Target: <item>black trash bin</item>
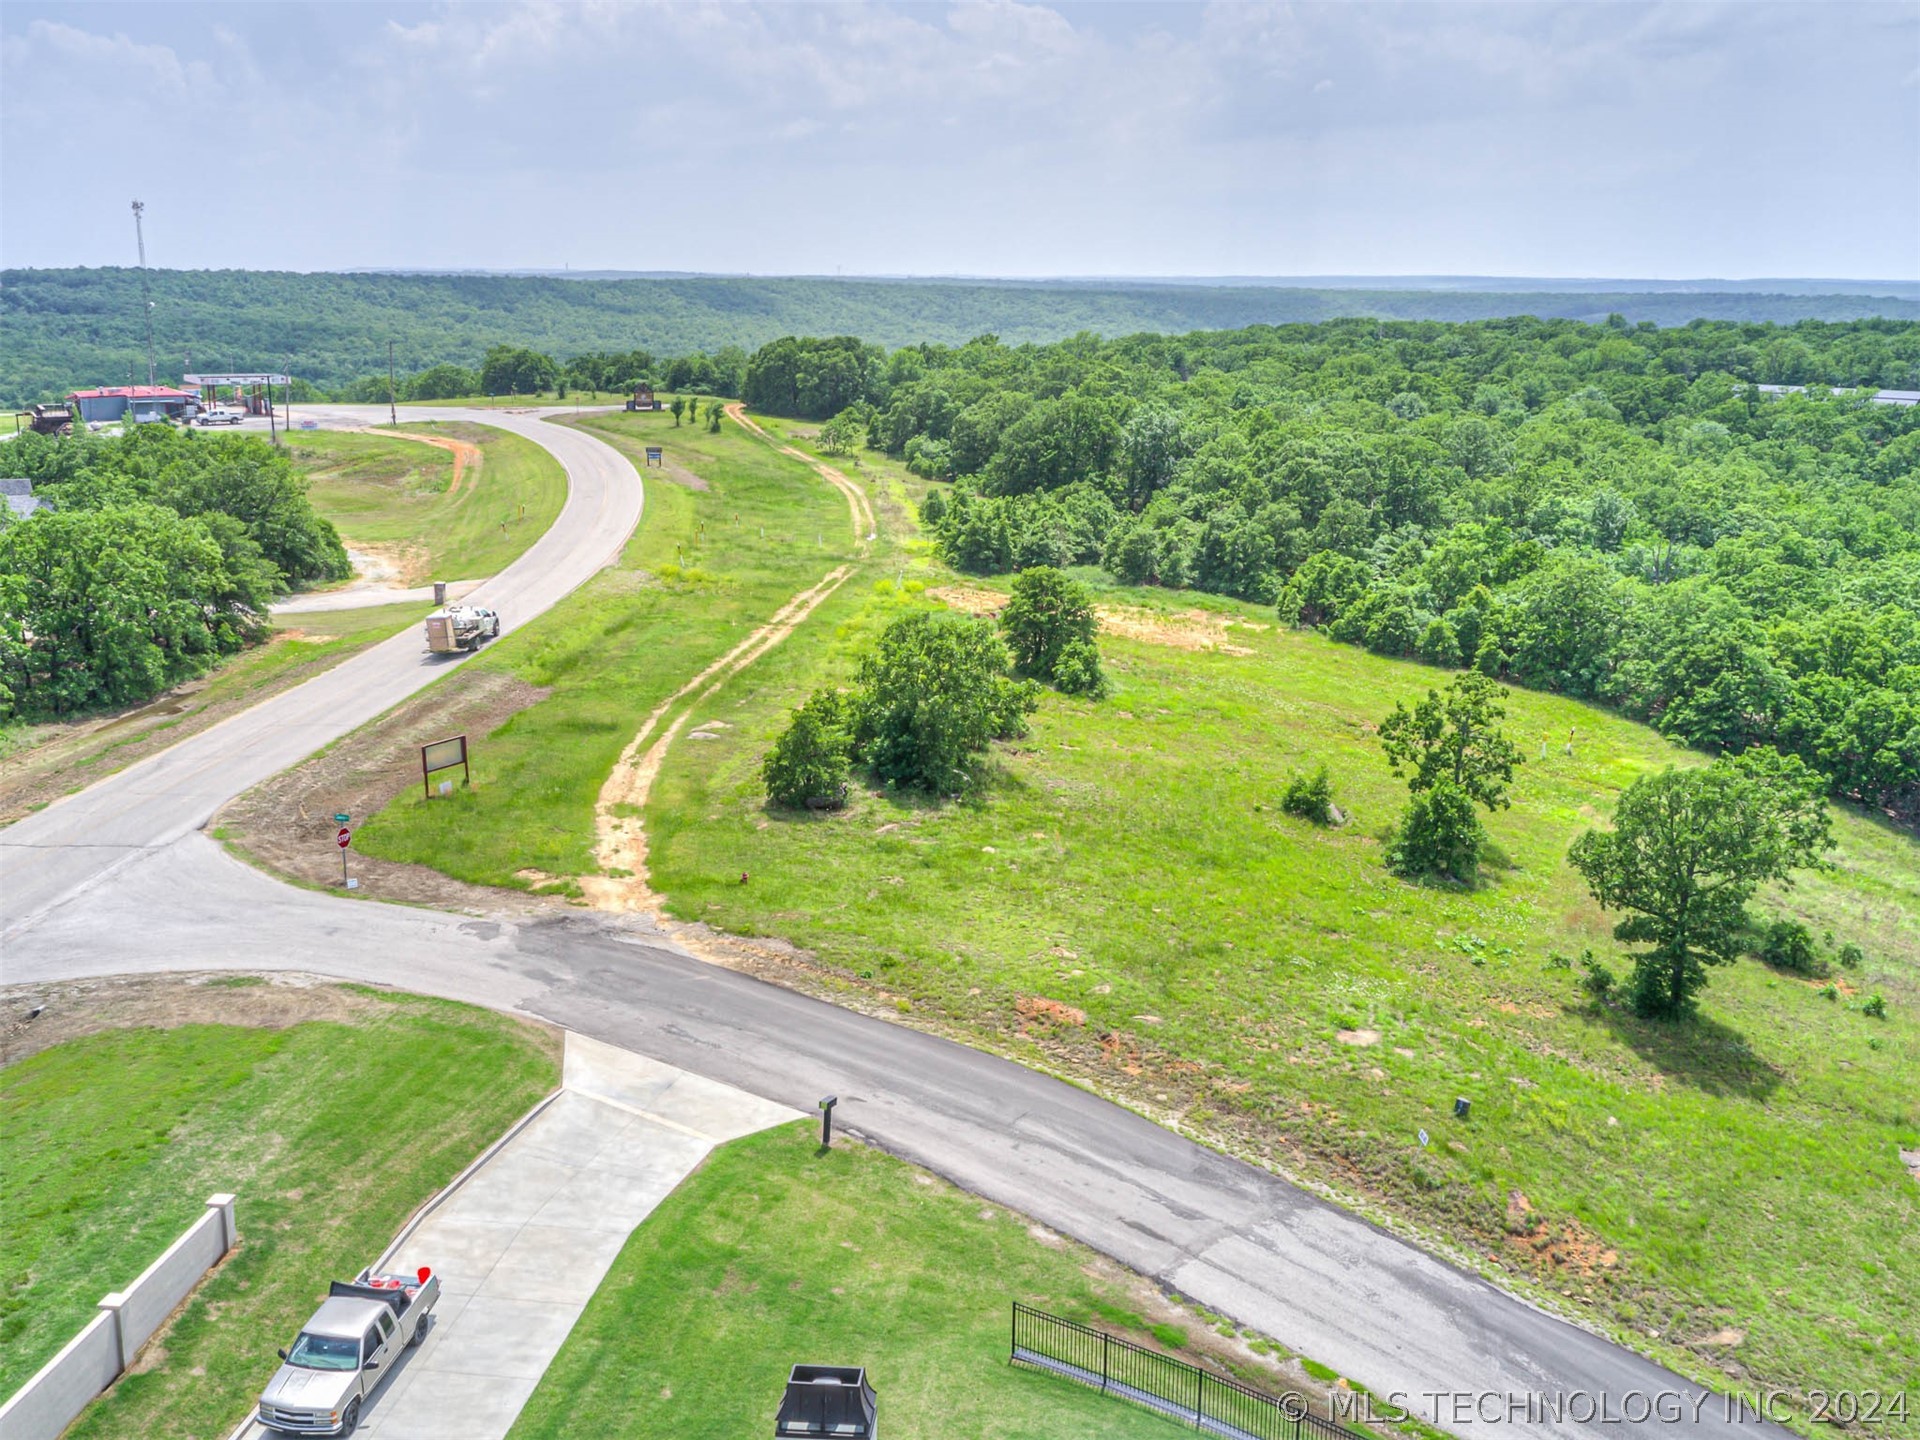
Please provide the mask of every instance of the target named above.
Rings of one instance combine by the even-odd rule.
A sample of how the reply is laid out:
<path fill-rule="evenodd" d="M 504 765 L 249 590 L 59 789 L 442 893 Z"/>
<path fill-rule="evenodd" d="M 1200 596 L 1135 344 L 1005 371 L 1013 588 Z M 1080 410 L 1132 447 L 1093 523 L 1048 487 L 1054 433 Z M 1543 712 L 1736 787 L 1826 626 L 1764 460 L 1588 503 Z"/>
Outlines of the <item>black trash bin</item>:
<path fill-rule="evenodd" d="M 775 1440 L 804 1437 L 815 1440 L 841 1436 L 841 1440 L 877 1440 L 877 1398 L 861 1366 L 793 1365 L 776 1421 Z"/>

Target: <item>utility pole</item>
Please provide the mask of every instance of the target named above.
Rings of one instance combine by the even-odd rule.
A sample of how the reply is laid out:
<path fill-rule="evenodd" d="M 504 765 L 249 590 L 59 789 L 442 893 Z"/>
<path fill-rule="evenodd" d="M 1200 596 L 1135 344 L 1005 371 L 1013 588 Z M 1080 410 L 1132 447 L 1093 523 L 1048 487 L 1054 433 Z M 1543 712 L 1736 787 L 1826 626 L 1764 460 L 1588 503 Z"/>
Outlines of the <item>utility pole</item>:
<path fill-rule="evenodd" d="M 293 388 L 293 379 L 291 371 L 291 357 L 288 356 L 285 363 L 286 389 L 286 407 L 285 428 L 290 433 L 293 428 L 293 419 L 291 411 Z"/>
<path fill-rule="evenodd" d="M 397 429 L 397 418 L 394 349 L 394 341 L 389 339 L 389 372 L 390 424 Z"/>
<path fill-rule="evenodd" d="M 270 444 L 277 447 L 279 442 L 276 426 L 276 415 L 274 399 L 271 386 L 271 378 L 266 381 L 265 390 L 266 405 L 270 427 Z"/>
<path fill-rule="evenodd" d="M 150 279 L 147 272 L 144 248 L 143 221 L 144 204 L 136 198 L 132 203 L 132 210 L 136 223 L 136 233 L 141 274 L 148 366 L 148 386 L 153 386 L 156 382 L 153 328 L 153 303 L 150 296 Z"/>

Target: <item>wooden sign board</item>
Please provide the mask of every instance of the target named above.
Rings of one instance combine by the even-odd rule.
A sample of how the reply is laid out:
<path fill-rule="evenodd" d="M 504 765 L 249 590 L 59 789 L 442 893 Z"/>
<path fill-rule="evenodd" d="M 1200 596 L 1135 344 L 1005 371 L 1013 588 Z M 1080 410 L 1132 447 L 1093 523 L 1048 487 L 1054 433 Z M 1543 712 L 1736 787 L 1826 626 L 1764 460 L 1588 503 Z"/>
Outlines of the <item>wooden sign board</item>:
<path fill-rule="evenodd" d="M 663 447 L 649 446 L 645 448 L 646 463 L 648 467 L 659 466 L 664 468 L 663 453 Z"/>
<path fill-rule="evenodd" d="M 454 768 L 463 769 L 463 784 L 470 785 L 470 767 L 467 737 L 464 734 L 423 745 L 421 751 L 423 787 L 428 798 L 432 796 L 431 776 L 437 772 Z"/>

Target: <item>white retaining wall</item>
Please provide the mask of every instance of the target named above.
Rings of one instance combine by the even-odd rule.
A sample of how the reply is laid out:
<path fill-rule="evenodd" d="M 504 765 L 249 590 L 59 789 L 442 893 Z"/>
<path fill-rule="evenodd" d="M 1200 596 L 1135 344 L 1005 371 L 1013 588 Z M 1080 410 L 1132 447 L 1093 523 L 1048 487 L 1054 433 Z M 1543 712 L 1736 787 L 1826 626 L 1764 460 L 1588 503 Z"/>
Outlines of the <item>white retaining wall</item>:
<path fill-rule="evenodd" d="M 206 1212 L 125 1290 L 102 1298 L 99 1315 L 0 1408 L 0 1440 L 56 1440 L 79 1413 L 126 1369 L 143 1346 L 237 1240 L 233 1194 L 216 1194 L 208 1199 Z"/>

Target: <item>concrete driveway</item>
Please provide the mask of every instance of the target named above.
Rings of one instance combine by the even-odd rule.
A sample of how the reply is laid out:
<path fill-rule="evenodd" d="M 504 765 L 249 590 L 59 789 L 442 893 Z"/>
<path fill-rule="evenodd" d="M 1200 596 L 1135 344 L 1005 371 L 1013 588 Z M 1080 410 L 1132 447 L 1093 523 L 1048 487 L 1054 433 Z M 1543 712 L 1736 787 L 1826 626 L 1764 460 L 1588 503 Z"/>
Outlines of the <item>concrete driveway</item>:
<path fill-rule="evenodd" d="M 582 1036 L 567 1035 L 562 1093 L 382 1257 L 378 1268 L 408 1271 L 431 1265 L 440 1276 L 443 1291 L 426 1341 L 403 1357 L 363 1414 L 359 1433 L 403 1440 L 502 1440 L 633 1231 L 718 1144 L 800 1117 L 794 1110 Z M 256 1423 L 243 1427 L 235 1436 L 264 1440 L 272 1433 Z"/>

